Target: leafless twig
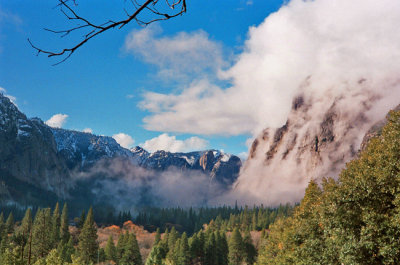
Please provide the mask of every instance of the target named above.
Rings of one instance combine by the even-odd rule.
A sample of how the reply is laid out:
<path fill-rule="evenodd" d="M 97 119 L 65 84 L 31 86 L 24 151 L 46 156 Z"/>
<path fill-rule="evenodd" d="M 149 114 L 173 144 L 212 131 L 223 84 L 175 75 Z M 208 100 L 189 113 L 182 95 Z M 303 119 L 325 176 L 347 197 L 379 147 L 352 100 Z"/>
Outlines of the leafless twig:
<path fill-rule="evenodd" d="M 59 2 L 56 7 L 60 8 L 61 13 L 72 23 L 75 23 L 74 26 L 64 30 L 53 30 L 46 27 L 44 30 L 60 35 L 60 37 L 64 37 L 75 31 L 86 30 L 83 36 L 83 39 L 77 42 L 74 46 L 57 51 L 46 50 L 34 45 L 28 37 L 29 44 L 37 51 L 37 56 L 41 53 L 45 54 L 49 57 L 65 57 L 53 65 L 60 64 L 66 60 L 79 48 L 93 38 L 102 33 L 111 29 L 116 28 L 120 29 L 129 23 L 134 20 L 140 25 L 145 26 L 156 21 L 167 20 L 181 15 L 186 12 L 186 0 L 172 0 L 172 4 L 169 0 L 164 0 L 165 5 L 171 11 L 160 12 L 156 7 L 157 5 L 161 5 L 159 0 L 146 0 L 141 4 L 136 1 L 138 0 L 129 0 L 134 10 L 130 12 L 125 9 L 123 9 L 128 18 L 117 21 L 109 20 L 101 24 L 97 24 L 93 23 L 88 19 L 81 16 L 74 10 L 73 6 L 77 6 L 76 0 L 58 0 Z M 143 20 L 137 17 L 146 11 L 151 17 L 147 20 Z"/>

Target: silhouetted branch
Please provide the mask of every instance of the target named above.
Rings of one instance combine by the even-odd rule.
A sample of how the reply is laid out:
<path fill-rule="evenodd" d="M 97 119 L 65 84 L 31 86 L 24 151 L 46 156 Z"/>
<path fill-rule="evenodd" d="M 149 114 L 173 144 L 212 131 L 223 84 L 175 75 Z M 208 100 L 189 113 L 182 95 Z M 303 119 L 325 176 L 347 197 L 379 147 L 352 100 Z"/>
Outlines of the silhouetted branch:
<path fill-rule="evenodd" d="M 46 50 L 34 45 L 28 37 L 29 44 L 37 51 L 37 56 L 41 53 L 45 54 L 49 57 L 66 56 L 54 65 L 60 64 L 66 60 L 79 48 L 91 39 L 104 32 L 114 28 L 120 29 L 129 23 L 134 20 L 140 25 L 146 26 L 156 21 L 167 20 L 181 15 L 186 12 L 186 0 L 173 0 L 172 3 L 168 0 L 163 0 L 165 4 L 171 11 L 169 12 L 161 12 L 155 7 L 161 0 L 146 0 L 143 4 L 139 4 L 136 0 L 129 0 L 134 9 L 132 12 L 128 12 L 125 8 L 124 11 L 128 18 L 117 21 L 109 20 L 101 24 L 97 24 L 93 23 L 88 19 L 81 16 L 73 9 L 72 5 L 77 6 L 76 0 L 58 0 L 59 2 L 56 7 L 59 7 L 62 14 L 69 20 L 76 23 L 74 26 L 64 30 L 55 30 L 47 28 L 43 29 L 45 30 L 58 35 L 62 38 L 68 35 L 72 32 L 82 30 L 88 30 L 83 34 L 83 39 L 77 42 L 74 46 L 57 51 Z M 138 15 L 147 10 L 152 17 L 147 20 L 138 19 Z"/>

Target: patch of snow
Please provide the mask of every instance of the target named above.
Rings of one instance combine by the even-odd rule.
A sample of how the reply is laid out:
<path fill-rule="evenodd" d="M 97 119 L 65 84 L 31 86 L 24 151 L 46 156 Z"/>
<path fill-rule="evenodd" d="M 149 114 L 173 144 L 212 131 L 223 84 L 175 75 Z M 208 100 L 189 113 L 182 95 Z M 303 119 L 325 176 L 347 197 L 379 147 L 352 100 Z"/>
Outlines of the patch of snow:
<path fill-rule="evenodd" d="M 30 136 L 30 133 L 22 130 L 18 129 L 17 135 L 19 136 L 23 136 L 26 137 Z"/>
<path fill-rule="evenodd" d="M 186 156 L 180 156 L 180 158 L 184 158 L 189 165 L 193 166 L 195 162 L 195 158 L 196 157 L 192 156 L 189 158 Z"/>
<path fill-rule="evenodd" d="M 219 160 L 223 162 L 228 162 L 231 156 L 231 155 L 223 153 L 222 156 L 223 157 Z"/>

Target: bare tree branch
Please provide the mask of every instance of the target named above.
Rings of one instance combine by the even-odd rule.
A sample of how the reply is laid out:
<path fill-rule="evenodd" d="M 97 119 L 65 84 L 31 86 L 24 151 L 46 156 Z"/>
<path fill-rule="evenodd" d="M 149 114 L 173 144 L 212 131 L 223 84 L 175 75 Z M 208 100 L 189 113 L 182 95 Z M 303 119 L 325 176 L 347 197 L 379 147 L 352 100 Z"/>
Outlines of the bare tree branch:
<path fill-rule="evenodd" d="M 172 11 L 159 12 L 155 5 L 159 4 L 159 0 L 145 0 L 144 3 L 140 4 L 135 0 L 129 0 L 134 9 L 131 13 L 124 9 L 127 18 L 118 21 L 110 20 L 99 25 L 91 22 L 90 20 L 81 16 L 73 9 L 72 5 L 77 6 L 76 0 L 58 0 L 59 2 L 56 7 L 60 8 L 60 12 L 69 20 L 78 24 L 64 30 L 54 30 L 47 28 L 43 29 L 45 30 L 58 35 L 62 38 L 73 32 L 81 30 L 88 30 L 83 34 L 83 39 L 79 41 L 71 47 L 56 51 L 47 50 L 40 48 L 32 43 L 32 42 L 28 37 L 28 41 L 32 48 L 36 50 L 38 55 L 42 53 L 47 55 L 49 57 L 65 57 L 53 65 L 59 64 L 65 61 L 79 48 L 93 38 L 102 33 L 111 29 L 117 28 L 120 29 L 132 21 L 136 21 L 139 25 L 146 26 L 156 21 L 167 20 L 181 15 L 186 12 L 186 0 L 173 0 L 171 4 L 169 0 L 164 0 L 166 6 Z M 145 11 L 151 16 L 148 20 L 143 20 L 137 17 Z"/>

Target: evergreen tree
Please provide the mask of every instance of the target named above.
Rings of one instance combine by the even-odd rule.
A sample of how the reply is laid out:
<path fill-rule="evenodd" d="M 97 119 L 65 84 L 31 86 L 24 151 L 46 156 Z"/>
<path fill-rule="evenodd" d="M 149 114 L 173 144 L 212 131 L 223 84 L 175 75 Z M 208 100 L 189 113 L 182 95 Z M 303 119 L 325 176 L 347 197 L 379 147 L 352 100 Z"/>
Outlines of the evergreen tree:
<path fill-rule="evenodd" d="M 242 237 L 240 233 L 238 228 L 235 228 L 232 233 L 231 238 L 230 236 L 228 247 L 229 245 L 229 264 L 232 265 L 240 265 L 244 258 L 244 250 Z"/>
<path fill-rule="evenodd" d="M 17 264 L 17 260 L 16 253 L 10 248 L 6 248 L 4 253 L 1 256 L 1 264 L 4 265 L 15 265 Z"/>
<path fill-rule="evenodd" d="M 50 252 L 47 256 L 45 262 L 46 265 L 62 265 L 63 263 L 62 259 L 60 258 L 56 249 L 54 249 L 50 251 Z"/>
<path fill-rule="evenodd" d="M 125 248 L 121 259 L 119 264 L 129 264 L 140 265 L 142 264 L 142 260 L 139 247 L 138 244 L 135 234 L 128 234 L 127 237 L 128 238 L 126 242 Z"/>
<path fill-rule="evenodd" d="M 25 263 L 25 259 L 27 258 L 24 254 L 24 249 L 26 245 L 28 242 L 32 227 L 32 213 L 31 208 L 28 208 L 25 213 L 25 215 L 22 221 L 20 226 L 18 227 L 17 231 L 14 236 L 14 240 L 20 248 L 20 259 L 22 263 Z"/>
<path fill-rule="evenodd" d="M 69 229 L 69 225 L 68 208 L 67 203 L 64 203 L 64 204 L 61 216 L 60 227 L 60 237 L 61 241 L 65 243 L 69 241 L 70 237 Z"/>
<path fill-rule="evenodd" d="M 110 235 L 107 242 L 105 249 L 105 252 L 106 260 L 113 261 L 117 261 L 116 257 L 117 253 L 116 252 L 116 248 L 114 244 L 114 241 L 111 235 Z"/>
<path fill-rule="evenodd" d="M 205 253 L 204 264 L 207 265 L 217 265 L 218 259 L 217 246 L 214 233 L 210 231 L 208 237 L 208 239 L 205 245 Z"/>
<path fill-rule="evenodd" d="M 160 242 L 161 238 L 160 230 L 161 229 L 157 228 L 155 238 L 154 245 L 158 244 Z"/>
<path fill-rule="evenodd" d="M 179 248 L 177 260 L 177 265 L 186 265 L 190 263 L 190 251 L 189 247 L 188 240 L 186 233 L 184 232 L 182 235 Z"/>
<path fill-rule="evenodd" d="M 123 255 L 125 250 L 125 246 L 127 242 L 128 237 L 128 233 L 126 231 L 125 235 L 124 233 L 121 233 L 118 239 L 117 245 L 116 248 L 117 261 L 120 261 Z"/>
<path fill-rule="evenodd" d="M 53 211 L 51 233 L 51 242 L 53 245 L 57 245 L 60 239 L 60 235 L 61 223 L 59 206 L 58 201 Z"/>
<path fill-rule="evenodd" d="M 59 242 L 57 249 L 58 255 L 64 263 L 65 262 L 72 262 L 71 257 L 75 252 L 75 247 L 74 249 L 73 240 L 71 236 L 67 243 L 63 243 L 65 242 L 63 240 Z"/>
<path fill-rule="evenodd" d="M 95 262 L 97 259 L 98 253 L 97 230 L 94 221 L 93 214 L 93 210 L 94 209 L 90 208 L 83 226 L 81 232 L 79 236 L 78 251 L 79 255 L 86 263 Z"/>
<path fill-rule="evenodd" d="M 84 265 L 88 264 L 83 258 L 77 255 L 72 255 L 71 258 L 72 261 L 71 264 L 68 265 L 81 265 L 86 264 Z"/>
<path fill-rule="evenodd" d="M 163 265 L 163 258 L 164 258 L 162 254 L 161 247 L 160 249 L 160 244 L 155 244 L 152 249 L 147 259 L 145 264 L 148 265 Z"/>
<path fill-rule="evenodd" d="M 168 246 L 169 250 L 173 249 L 178 238 L 178 233 L 175 228 L 176 227 L 172 227 L 172 228 L 168 235 Z"/>
<path fill-rule="evenodd" d="M 11 211 L 8 217 L 5 225 L 7 234 L 9 234 L 13 233 L 14 229 L 14 217 L 12 212 Z"/>
<path fill-rule="evenodd" d="M 247 265 L 248 264 L 254 264 L 256 260 L 257 254 L 256 248 L 253 246 L 251 235 L 249 230 L 246 230 L 243 240 L 245 255 L 244 259 Z"/>
<path fill-rule="evenodd" d="M 224 232 L 220 232 L 216 234 L 217 248 L 218 256 L 218 260 L 217 264 L 220 265 L 228 265 L 228 254 L 229 250 L 227 241 L 226 236 Z"/>
<path fill-rule="evenodd" d="M 77 225 L 78 228 L 81 229 L 83 228 L 86 218 L 85 212 L 86 211 L 82 210 L 81 215 L 79 218 Z"/>
<path fill-rule="evenodd" d="M 32 228 L 32 240 L 30 245 L 31 251 L 32 260 L 35 261 L 42 258 L 46 256 L 52 248 L 49 232 L 51 229 L 51 211 L 48 207 L 44 209 L 38 209 L 35 218 Z"/>

